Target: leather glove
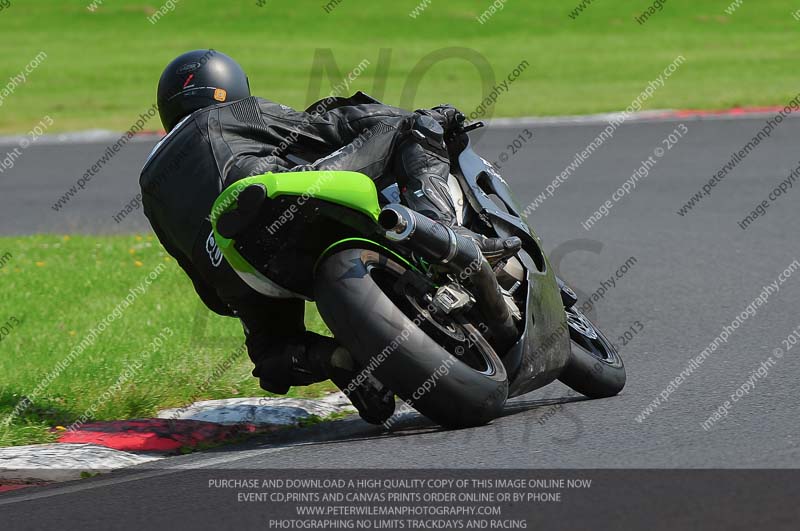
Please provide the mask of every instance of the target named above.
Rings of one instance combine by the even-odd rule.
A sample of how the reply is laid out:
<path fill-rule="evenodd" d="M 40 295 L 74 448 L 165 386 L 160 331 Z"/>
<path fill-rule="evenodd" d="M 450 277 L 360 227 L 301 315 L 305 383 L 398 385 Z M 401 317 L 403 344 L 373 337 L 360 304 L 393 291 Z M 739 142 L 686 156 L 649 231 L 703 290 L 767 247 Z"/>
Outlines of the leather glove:
<path fill-rule="evenodd" d="M 450 133 L 460 128 L 463 124 L 465 120 L 465 115 L 455 107 L 449 104 L 443 104 L 431 108 L 442 117 L 442 120 L 438 120 L 444 129 L 446 133 Z"/>
<path fill-rule="evenodd" d="M 444 143 L 445 131 L 433 113 L 416 113 L 410 131 L 410 135 L 414 142 L 420 145 L 426 150 L 446 156 L 447 151 Z"/>

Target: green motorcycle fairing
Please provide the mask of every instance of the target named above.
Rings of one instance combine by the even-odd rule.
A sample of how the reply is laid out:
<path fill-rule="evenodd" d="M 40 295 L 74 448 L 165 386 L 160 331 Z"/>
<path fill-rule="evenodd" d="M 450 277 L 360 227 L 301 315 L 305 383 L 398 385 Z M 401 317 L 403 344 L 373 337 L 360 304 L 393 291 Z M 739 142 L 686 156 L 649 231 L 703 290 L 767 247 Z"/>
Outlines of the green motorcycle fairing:
<path fill-rule="evenodd" d="M 313 198 L 344 206 L 367 217 L 376 224 L 380 209 L 376 187 L 372 179 L 362 173 L 350 171 L 308 171 L 306 172 L 293 172 L 271 173 L 244 178 L 228 186 L 215 201 L 211 211 L 210 218 L 216 243 L 225 258 L 244 280 L 254 288 L 266 282 L 274 284 L 243 258 L 236 248 L 234 240 L 223 237 L 217 230 L 217 221 L 222 214 L 237 208 L 237 199 L 240 193 L 250 185 L 259 184 L 265 187 L 269 198 L 273 199 L 279 196 L 297 196 L 299 201 L 306 201 Z"/>

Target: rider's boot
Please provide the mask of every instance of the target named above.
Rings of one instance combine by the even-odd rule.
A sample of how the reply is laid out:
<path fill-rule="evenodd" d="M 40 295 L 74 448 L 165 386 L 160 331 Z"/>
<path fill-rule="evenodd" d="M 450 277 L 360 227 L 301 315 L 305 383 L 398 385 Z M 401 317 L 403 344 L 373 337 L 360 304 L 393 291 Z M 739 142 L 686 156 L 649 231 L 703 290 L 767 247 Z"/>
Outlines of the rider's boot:
<path fill-rule="evenodd" d="M 518 237 L 502 238 L 490 238 L 474 232 L 465 227 L 456 224 L 456 208 L 451 197 L 447 183 L 449 172 L 449 162 L 446 153 L 424 148 L 417 143 L 409 143 L 401 150 L 403 167 L 407 177 L 403 191 L 404 199 L 410 208 L 450 227 L 457 233 L 474 241 L 480 250 L 490 263 L 494 263 L 502 259 L 513 255 L 521 249 L 522 242 Z"/>
<path fill-rule="evenodd" d="M 494 264 L 517 253 L 522 248 L 522 243 L 521 239 L 517 237 L 501 238 L 490 238 L 474 232 L 462 226 L 452 226 L 453 231 L 474 241 L 483 255 L 488 260 L 490 264 Z"/>
<path fill-rule="evenodd" d="M 347 396 L 358 411 L 361 418 L 368 423 L 377 425 L 384 424 L 395 412 L 395 402 L 394 393 L 381 385 L 365 371 L 359 372 L 349 352 L 345 348 L 338 346 L 329 359 L 329 376 L 331 380 Z"/>
<path fill-rule="evenodd" d="M 272 356 L 262 361 L 256 371 L 260 375 L 261 387 L 268 391 L 285 394 L 291 386 L 304 386 L 330 379 L 347 396 L 364 420 L 372 424 L 381 424 L 391 417 L 395 409 L 394 394 L 371 378 L 367 372 L 359 371 L 348 351 L 331 338 L 308 332 L 299 340 L 293 340 L 283 347 L 281 356 Z"/>

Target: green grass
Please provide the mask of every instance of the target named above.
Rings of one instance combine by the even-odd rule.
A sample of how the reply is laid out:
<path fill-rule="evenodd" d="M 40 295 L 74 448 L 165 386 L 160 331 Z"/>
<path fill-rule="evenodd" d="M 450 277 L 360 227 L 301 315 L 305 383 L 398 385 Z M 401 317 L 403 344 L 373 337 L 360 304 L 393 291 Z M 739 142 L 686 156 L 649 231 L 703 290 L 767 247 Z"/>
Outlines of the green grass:
<path fill-rule="evenodd" d="M 236 358 L 236 362 L 217 379 L 211 379 L 204 393 L 197 388 L 208 379 L 214 367 L 235 352 L 244 340 L 239 320 L 216 316 L 203 307 L 185 275 L 152 236 L 79 237 L 35 236 L 0 239 L 0 299 L 2 303 L 0 326 L 13 317 L 17 320 L 0 344 L 0 446 L 46 442 L 56 437 L 48 430 L 57 426 L 69 426 L 93 406 L 97 407 L 92 419 L 105 420 L 153 416 L 159 409 L 185 405 L 195 400 L 266 395 L 250 373 L 252 365 L 246 353 Z M 133 303 L 98 336 L 94 344 L 76 357 L 41 393 L 30 408 L 4 428 L 3 422 L 23 397 L 30 396 L 46 376 L 75 349 L 91 328 L 107 315 L 161 263 L 165 269 Z M 305 388 L 293 388 L 290 396 L 319 396 L 335 388 L 328 382 Z M 142 353 L 165 326 L 170 328 L 174 335 L 165 339 L 163 346 L 144 359 Z M 141 366 L 115 391 L 105 395 L 127 368 Z M 315 311 L 308 311 L 310 329 L 324 333 L 326 329 Z"/>
<path fill-rule="evenodd" d="M 499 80 L 525 59 L 531 65 L 496 105 L 496 116 L 551 115 L 623 110 L 653 77 L 681 53 L 688 61 L 647 104 L 646 108 L 726 108 L 735 106 L 784 104 L 800 90 L 796 58 L 800 49 L 800 23 L 790 15 L 795 7 L 784 0 L 747 1 L 731 16 L 723 14 L 730 0 L 671 0 L 643 26 L 633 21 L 650 3 L 643 0 L 596 0 L 575 21 L 567 15 L 580 1 L 548 2 L 508 0 L 504 9 L 481 26 L 474 18 L 490 6 L 490 0 L 436 0 L 415 20 L 408 14 L 418 1 L 384 2 L 344 0 L 330 13 L 324 13 L 322 0 L 269 1 L 261 8 L 254 1 L 230 2 L 195 0 L 182 2 L 154 25 L 146 18 L 165 2 L 161 0 L 107 0 L 93 13 L 85 9 L 90 0 L 38 0 L 34 2 L 15 2 L 0 15 L 3 50 L 0 59 L 0 87 L 41 50 L 49 57 L 3 104 L 0 133 L 27 131 L 47 114 L 55 121 L 51 131 L 94 128 L 127 129 L 154 102 L 157 79 L 167 62 L 184 50 L 210 46 L 237 58 L 250 74 L 254 93 L 300 108 L 330 89 L 331 82 L 323 76 L 321 88 L 309 94 L 310 74 L 317 48 L 331 48 L 343 75 L 366 58 L 372 63 L 351 88 L 370 91 L 390 103 L 408 107 L 429 106 L 446 100 L 470 111 L 482 100 L 477 69 L 460 59 L 449 59 L 437 64 L 421 79 L 416 97 L 402 95 L 412 68 L 433 51 L 451 47 L 469 47 L 485 58 Z M 379 74 L 378 52 L 383 48 L 392 49 L 386 77 Z M 377 77 L 385 80 L 385 90 L 373 85 Z"/>

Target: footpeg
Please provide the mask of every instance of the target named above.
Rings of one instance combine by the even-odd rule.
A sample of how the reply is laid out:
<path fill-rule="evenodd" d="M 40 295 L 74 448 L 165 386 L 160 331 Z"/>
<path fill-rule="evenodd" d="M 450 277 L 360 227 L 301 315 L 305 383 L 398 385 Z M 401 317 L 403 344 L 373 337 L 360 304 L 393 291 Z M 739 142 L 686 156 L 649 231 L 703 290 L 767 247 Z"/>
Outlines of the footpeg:
<path fill-rule="evenodd" d="M 433 306 L 445 314 L 450 315 L 457 312 L 468 311 L 475 302 L 469 293 L 458 285 L 452 284 L 440 287 L 437 291 L 432 301 Z"/>

